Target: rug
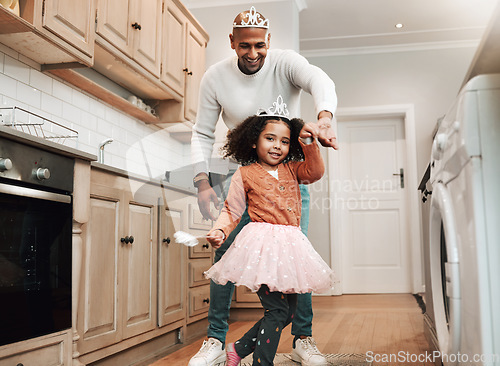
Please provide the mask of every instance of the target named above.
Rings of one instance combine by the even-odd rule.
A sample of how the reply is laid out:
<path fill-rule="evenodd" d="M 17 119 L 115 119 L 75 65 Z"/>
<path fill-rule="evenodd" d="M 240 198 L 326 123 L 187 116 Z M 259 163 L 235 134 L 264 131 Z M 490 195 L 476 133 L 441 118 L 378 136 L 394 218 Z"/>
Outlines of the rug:
<path fill-rule="evenodd" d="M 366 355 L 362 354 L 324 354 L 330 365 L 335 366 L 368 366 L 372 364 L 366 360 Z M 300 364 L 296 362 L 292 361 L 290 354 L 277 354 L 274 360 L 274 365 L 278 366 L 300 366 Z M 252 366 L 252 355 L 250 355 L 241 361 L 241 366 Z M 218 366 L 223 366 L 226 364 L 221 362 Z"/>

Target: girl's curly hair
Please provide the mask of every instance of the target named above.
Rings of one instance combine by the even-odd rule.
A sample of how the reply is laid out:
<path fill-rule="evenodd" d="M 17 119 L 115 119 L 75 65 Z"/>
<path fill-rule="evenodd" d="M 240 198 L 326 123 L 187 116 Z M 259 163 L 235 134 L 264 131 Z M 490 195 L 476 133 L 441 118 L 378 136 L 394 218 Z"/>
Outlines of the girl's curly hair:
<path fill-rule="evenodd" d="M 300 161 L 304 160 L 304 155 L 300 144 L 298 140 L 300 132 L 304 124 L 303 120 L 297 118 L 289 119 L 272 116 L 263 116 L 255 115 L 249 117 L 235 128 L 227 133 L 227 140 L 225 144 L 221 149 L 224 158 L 232 158 L 242 165 L 248 165 L 258 161 L 256 150 L 253 145 L 257 143 L 259 136 L 269 121 L 281 121 L 287 124 L 290 130 L 290 140 L 289 153 L 283 162 L 296 161 Z"/>

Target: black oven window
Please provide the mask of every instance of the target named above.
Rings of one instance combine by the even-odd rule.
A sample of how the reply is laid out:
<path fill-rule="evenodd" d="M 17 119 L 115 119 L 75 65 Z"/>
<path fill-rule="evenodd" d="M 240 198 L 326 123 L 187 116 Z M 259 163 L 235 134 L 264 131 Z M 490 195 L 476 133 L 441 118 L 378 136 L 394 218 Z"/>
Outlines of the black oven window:
<path fill-rule="evenodd" d="M 72 264 L 71 243 L 72 208 L 70 204 L 4 194 L 0 194 L 0 346 L 70 328 L 71 324 L 71 268 Z"/>

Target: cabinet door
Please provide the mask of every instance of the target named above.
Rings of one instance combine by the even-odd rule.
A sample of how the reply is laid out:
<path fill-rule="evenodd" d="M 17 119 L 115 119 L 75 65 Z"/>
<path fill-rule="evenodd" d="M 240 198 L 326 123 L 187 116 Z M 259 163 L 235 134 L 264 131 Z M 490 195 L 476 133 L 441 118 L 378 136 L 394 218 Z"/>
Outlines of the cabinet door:
<path fill-rule="evenodd" d="M 155 218 L 155 203 L 138 203 L 129 201 L 126 208 L 126 228 L 122 235 L 130 238 L 130 242 L 122 246 L 123 254 L 121 278 L 123 287 L 124 323 L 124 338 L 139 334 L 155 328 L 156 322 L 156 241 L 153 236 L 156 231 Z"/>
<path fill-rule="evenodd" d="M 170 87 L 182 96 L 184 95 L 184 87 L 186 74 L 185 70 L 186 42 L 186 18 L 175 3 L 171 0 L 166 0 L 163 22 L 163 29 L 162 34 L 163 40 L 162 44 L 163 48 L 161 80 Z"/>
<path fill-rule="evenodd" d="M 161 32 L 162 0 L 135 0 L 133 10 L 130 14 L 129 21 L 130 24 L 137 24 L 136 28 L 132 28 L 134 35 L 134 54 L 133 58 L 150 72 L 159 78 L 160 72 L 160 58 Z"/>
<path fill-rule="evenodd" d="M 79 343 L 79 350 L 83 353 L 97 349 L 118 342 L 121 338 L 121 328 L 119 324 L 122 318 L 122 312 L 119 306 L 119 284 L 118 271 L 121 245 L 119 233 L 122 222 L 121 208 L 122 194 L 119 190 L 97 185 L 92 185 L 90 203 L 90 218 L 88 223 L 83 226 L 84 248 L 84 260 L 82 280 L 82 287 L 80 291 L 77 324 L 78 332 L 81 336 Z"/>
<path fill-rule="evenodd" d="M 131 0 L 97 0 L 97 19 L 96 32 L 117 48 L 129 56 L 132 57 L 133 37 L 135 30 L 129 20 L 129 13 L 132 8 Z"/>
<path fill-rule="evenodd" d="M 205 70 L 205 55 L 206 41 L 199 31 L 192 25 L 188 23 L 188 28 L 186 50 L 186 60 L 188 72 L 186 79 L 185 94 L 185 117 L 187 120 L 194 121 L 196 116 L 198 101 L 199 86 Z"/>
<path fill-rule="evenodd" d="M 93 56 L 94 42 L 94 8 L 92 0 L 75 0 L 71 1 L 59 0 L 44 0 L 43 26 L 59 36 L 89 56 Z"/>
<path fill-rule="evenodd" d="M 159 278 L 158 286 L 159 306 L 159 315 L 158 322 L 160 327 L 181 319 L 185 317 L 185 290 L 186 286 L 185 279 L 186 248 L 179 244 L 175 243 L 173 236 L 174 232 L 181 229 L 181 223 L 182 213 L 179 211 L 170 210 L 164 206 L 159 206 L 159 220 L 160 226 L 158 266 Z"/>

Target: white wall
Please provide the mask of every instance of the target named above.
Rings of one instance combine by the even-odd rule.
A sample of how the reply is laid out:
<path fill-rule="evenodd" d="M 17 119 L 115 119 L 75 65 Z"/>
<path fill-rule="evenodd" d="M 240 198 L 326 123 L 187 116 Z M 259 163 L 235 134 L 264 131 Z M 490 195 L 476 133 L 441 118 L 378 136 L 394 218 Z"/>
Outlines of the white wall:
<path fill-rule="evenodd" d="M 189 147 L 171 138 L 168 132 L 151 125 L 147 125 L 60 80 L 38 71 L 37 66 L 11 49 L 0 44 L 0 107 L 17 106 L 41 115 L 63 125 L 78 131 L 79 135 L 78 141 L 68 142 L 68 146 L 75 147 L 85 152 L 97 155 L 97 149 L 100 142 L 110 137 L 115 141 L 105 147 L 105 164 L 147 177 L 158 177 L 163 175 L 166 170 L 172 170 L 189 163 Z"/>
<path fill-rule="evenodd" d="M 445 114 L 456 96 L 475 52 L 475 48 L 455 48 L 344 56 L 328 57 L 309 57 L 310 62 L 322 68 L 335 81 L 340 108 L 401 104 L 414 104 L 415 112 L 418 180 L 422 177 L 429 162 L 432 140 L 432 134 L 438 118 Z M 330 241 L 335 225 L 328 230 L 330 217 L 322 207 L 316 210 L 311 210 L 309 237 L 323 258 L 330 258 Z M 328 200 L 327 185 L 318 182 L 311 190 L 312 207 Z M 314 112 L 311 108 L 312 97 L 303 93 L 302 102 L 302 113 L 304 118 L 311 120 L 314 116 Z M 335 172 L 329 172 L 323 179 L 335 179 Z M 340 144 L 343 137 L 339 136 Z"/>

